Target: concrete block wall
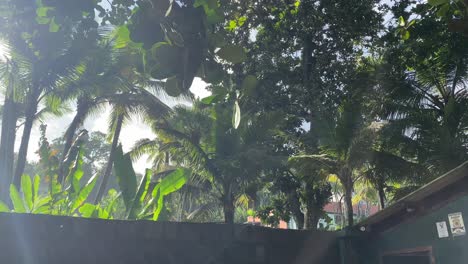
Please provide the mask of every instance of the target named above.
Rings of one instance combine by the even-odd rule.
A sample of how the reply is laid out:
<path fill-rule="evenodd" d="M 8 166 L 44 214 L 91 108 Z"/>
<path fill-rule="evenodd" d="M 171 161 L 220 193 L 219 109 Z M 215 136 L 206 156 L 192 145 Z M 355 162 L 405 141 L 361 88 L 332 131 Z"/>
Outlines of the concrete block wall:
<path fill-rule="evenodd" d="M 0 263 L 17 264 L 85 264 L 89 263 L 110 264 L 135 264 L 139 263 L 184 264 L 306 264 L 332 264 L 339 263 L 337 240 L 337 234 L 330 232 L 316 232 L 273 229 L 244 225 L 204 224 L 139 221 L 113 221 L 40 215 L 10 214 L 0 214 Z"/>

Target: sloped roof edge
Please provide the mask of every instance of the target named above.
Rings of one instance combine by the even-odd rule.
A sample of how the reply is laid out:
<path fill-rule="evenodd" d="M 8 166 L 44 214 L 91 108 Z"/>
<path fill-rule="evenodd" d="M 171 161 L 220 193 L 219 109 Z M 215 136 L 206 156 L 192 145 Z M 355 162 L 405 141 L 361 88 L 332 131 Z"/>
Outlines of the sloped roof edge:
<path fill-rule="evenodd" d="M 463 180 L 468 180 L 468 161 L 446 173 L 408 195 L 402 198 L 393 204 L 368 218 L 358 223 L 355 225 L 363 231 L 366 227 L 371 227 L 397 215 L 403 213 L 414 210 L 410 207 L 422 202 L 427 198 L 454 186 L 457 183 Z M 455 190 L 449 195 L 454 196 L 463 190 L 463 187 L 459 190 Z M 464 191 L 468 192 L 468 190 Z"/>

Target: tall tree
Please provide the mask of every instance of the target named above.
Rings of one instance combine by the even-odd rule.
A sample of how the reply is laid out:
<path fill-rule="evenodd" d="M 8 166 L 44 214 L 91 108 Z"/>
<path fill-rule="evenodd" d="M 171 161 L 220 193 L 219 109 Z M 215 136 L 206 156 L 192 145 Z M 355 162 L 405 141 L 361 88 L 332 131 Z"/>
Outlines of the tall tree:
<path fill-rule="evenodd" d="M 269 139 L 271 134 L 270 128 L 275 126 L 274 118 L 278 115 L 265 115 L 259 116 L 253 115 L 251 118 L 244 116 L 237 130 L 233 126 L 232 119 L 239 118 L 234 116 L 229 102 L 223 102 L 210 106 L 203 106 L 200 102 L 196 102 L 192 110 L 185 107 L 179 107 L 175 109 L 174 114 L 162 120 L 155 122 L 154 128 L 159 138 L 163 143 L 159 151 L 170 152 L 171 160 L 175 165 L 189 167 L 203 180 L 212 184 L 215 196 L 219 203 L 223 207 L 224 219 L 226 223 L 234 223 L 235 203 L 245 192 L 245 188 L 252 182 L 262 175 L 262 171 L 269 166 L 279 165 L 279 159 L 262 146 L 262 142 Z M 133 152 L 147 153 L 154 153 L 155 149 L 147 147 L 152 143 L 146 142 L 134 148 Z"/>
<path fill-rule="evenodd" d="M 22 67 L 18 67 L 15 61 L 8 60 L 1 65 L 2 77 L 2 84 L 5 90 L 4 97 L 4 101 L 2 115 L 2 127 L 0 143 L 0 199 L 4 201 L 7 200 L 7 192 L 10 181 L 14 171 L 14 146 L 16 138 L 16 126 L 18 118 L 19 102 L 21 92 L 20 92 L 24 84 L 21 77 Z"/>
<path fill-rule="evenodd" d="M 69 8 L 68 3 L 62 2 L 52 3 L 39 1 L 32 5 L 27 1 L 3 1 L 2 5 L 8 5 L 6 35 L 9 43 L 15 50 L 29 61 L 29 67 L 27 88 L 25 94 L 25 119 L 16 169 L 13 178 L 13 183 L 18 186 L 25 165 L 30 135 L 40 102 L 47 94 L 57 86 L 64 77 L 71 78 L 72 69 L 80 59 L 82 52 L 92 45 L 97 36 L 97 24 L 94 20 L 94 9 L 95 3 L 91 1 L 82 1 L 73 8 Z"/>
<path fill-rule="evenodd" d="M 142 84 L 135 84 L 131 91 L 114 95 L 109 99 L 112 109 L 109 122 L 109 132 L 112 138 L 112 142 L 108 161 L 104 171 L 98 193 L 96 197 L 96 202 L 100 201 L 105 193 L 109 179 L 111 175 L 114 159 L 114 154 L 118 146 L 120 134 L 125 121 L 128 122 L 133 116 L 140 116 L 146 119 L 150 117 L 156 118 L 168 115 L 172 110 L 154 94 L 138 85 L 148 85 L 151 83 L 144 83 Z M 154 85 L 159 85 L 159 82 L 150 82 Z M 158 89 L 158 86 L 153 88 Z"/>
<path fill-rule="evenodd" d="M 418 162 L 431 169 L 432 176 L 441 174 L 457 166 L 468 158 L 467 138 L 466 131 L 468 124 L 468 114 L 466 110 L 468 106 L 466 83 L 468 76 L 468 38 L 460 32 L 449 30 L 448 24 L 452 20 L 440 19 L 440 12 L 426 3 L 412 5 L 408 2 L 403 1 L 390 8 L 395 17 L 399 17 L 399 23 L 392 26 L 390 31 L 384 38 L 385 51 L 383 55 L 385 61 L 381 71 L 380 93 L 384 93 L 379 111 L 381 118 L 389 121 L 388 132 L 388 140 L 393 140 L 391 144 L 398 144 L 403 147 L 403 155 L 416 158 Z M 391 34 L 396 31 L 404 35 Z M 416 16 L 422 19 L 410 20 Z M 428 176 L 427 181 L 432 178 Z"/>
<path fill-rule="evenodd" d="M 356 170 L 362 167 L 371 153 L 372 140 L 374 132 L 369 127 L 369 121 L 363 120 L 362 109 L 362 98 L 358 93 L 343 101 L 336 114 L 336 117 L 331 116 L 325 117 L 318 127 L 319 149 L 319 154 L 293 156 L 290 160 L 291 164 L 299 168 L 303 171 L 320 170 L 324 170 L 329 173 L 337 175 L 344 190 L 344 198 L 347 214 L 347 220 L 348 226 L 352 226 L 354 222 L 353 206 L 352 202 L 354 185 L 357 179 Z"/>

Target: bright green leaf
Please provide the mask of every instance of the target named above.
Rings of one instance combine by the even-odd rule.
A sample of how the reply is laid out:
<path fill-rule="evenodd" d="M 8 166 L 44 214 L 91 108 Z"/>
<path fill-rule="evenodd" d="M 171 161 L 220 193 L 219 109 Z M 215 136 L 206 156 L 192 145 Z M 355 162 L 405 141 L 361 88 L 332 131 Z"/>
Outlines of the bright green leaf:
<path fill-rule="evenodd" d="M 25 203 L 29 211 L 32 211 L 33 207 L 33 190 L 31 178 L 28 175 L 24 174 L 21 178 L 21 187 L 23 194 Z"/>
<path fill-rule="evenodd" d="M 48 16 L 48 12 L 49 10 L 53 10 L 55 9 L 51 7 L 41 6 L 43 7 L 38 7 L 36 10 L 36 15 L 39 17 L 46 17 Z"/>
<path fill-rule="evenodd" d="M 12 202 L 14 211 L 17 213 L 25 213 L 27 212 L 20 194 L 15 186 L 13 185 L 14 184 L 10 185 L 10 198 Z"/>
<path fill-rule="evenodd" d="M 92 216 L 93 214 L 96 209 L 96 206 L 92 204 L 87 203 L 85 204 L 79 208 L 79 211 L 82 217 L 87 218 L 93 217 Z"/>
<path fill-rule="evenodd" d="M 217 52 L 218 56 L 223 59 L 229 62 L 236 64 L 244 62 L 247 58 L 246 54 L 244 50 L 241 46 L 233 45 L 227 45 L 223 47 Z"/>
<path fill-rule="evenodd" d="M 110 213 L 106 210 L 102 208 L 98 208 L 98 218 L 101 219 L 109 219 L 110 215 Z"/>
<path fill-rule="evenodd" d="M 108 197 L 112 198 L 111 199 L 111 200 L 104 209 L 108 212 L 111 213 L 113 210 L 114 206 L 116 203 L 116 202 L 120 196 L 117 192 L 116 190 L 112 189 L 108 191 Z"/>
<path fill-rule="evenodd" d="M 237 23 L 239 27 L 242 27 L 245 23 L 247 19 L 247 17 L 243 16 L 242 16 L 238 18 Z"/>
<path fill-rule="evenodd" d="M 211 104 L 215 101 L 216 101 L 216 100 L 218 96 L 216 95 L 213 95 L 206 97 L 201 100 L 202 103 L 206 105 L 210 105 Z"/>
<path fill-rule="evenodd" d="M 40 185 L 41 180 L 39 176 L 37 174 L 34 178 L 33 183 L 33 200 L 35 203 L 38 198 L 38 196 Z"/>
<path fill-rule="evenodd" d="M 156 199 L 157 197 L 157 206 L 153 214 L 153 221 L 158 221 L 160 213 L 164 205 L 164 197 L 178 190 L 183 187 L 186 183 L 190 176 L 190 170 L 182 168 L 180 168 L 164 177 L 158 185 L 154 188 L 152 196 Z"/>
<path fill-rule="evenodd" d="M 144 177 L 141 182 L 139 189 L 136 196 L 136 200 L 140 202 L 141 203 L 143 203 L 147 195 L 151 181 L 152 174 L 152 170 L 148 169 L 147 168 Z"/>
<path fill-rule="evenodd" d="M 160 190 L 163 195 L 167 195 L 178 190 L 184 186 L 188 179 L 190 175 L 190 170 L 182 168 L 178 168 L 173 172 L 164 177 L 158 185 L 159 185 Z"/>
<path fill-rule="evenodd" d="M 360 194 L 353 196 L 352 200 L 352 204 L 355 205 L 359 203 L 363 198 L 362 195 L 358 195 Z"/>
<path fill-rule="evenodd" d="M 402 39 L 404 40 L 408 40 L 410 37 L 410 32 L 408 30 L 404 30 L 403 32 L 402 30 Z"/>
<path fill-rule="evenodd" d="M 233 121 L 232 119 L 233 126 L 236 130 L 239 126 L 241 121 L 241 112 L 240 107 L 238 101 L 236 101 L 234 105 L 233 116 Z"/>
<path fill-rule="evenodd" d="M 41 25 L 46 25 L 50 23 L 51 19 L 46 17 L 36 17 L 36 22 Z"/>
<path fill-rule="evenodd" d="M 43 206 L 36 208 L 35 209 L 33 213 L 36 214 L 51 214 L 50 207 L 51 206 L 46 205 L 44 206 Z"/>
<path fill-rule="evenodd" d="M 254 210 L 250 209 L 247 210 L 247 215 L 253 217 L 257 214 L 256 213 Z"/>
<path fill-rule="evenodd" d="M 400 27 L 404 27 L 405 25 L 405 21 L 403 17 L 401 15 L 398 19 L 398 22 Z"/>
<path fill-rule="evenodd" d="M 301 1 L 300 0 L 296 0 L 294 4 L 294 5 L 296 9 L 299 8 Z"/>
<path fill-rule="evenodd" d="M 10 212 L 10 210 L 8 206 L 4 203 L 1 201 L 0 202 L 0 212 L 4 213 L 9 212 Z"/>
<path fill-rule="evenodd" d="M 158 221 L 159 217 L 160 214 L 164 205 L 163 203 L 164 201 L 164 197 L 160 192 L 158 198 L 156 210 L 154 212 L 153 217 L 153 221 Z"/>
<path fill-rule="evenodd" d="M 130 36 L 130 32 L 127 26 L 125 25 L 126 26 L 122 26 L 117 29 L 114 34 L 115 42 L 115 48 L 118 49 L 126 48 L 131 41 Z"/>
<path fill-rule="evenodd" d="M 232 21 L 229 21 L 227 28 L 227 30 L 232 31 L 234 31 L 237 27 L 237 22 L 234 20 L 230 20 Z"/>
<path fill-rule="evenodd" d="M 51 187 L 50 191 L 52 195 L 54 195 L 59 193 L 63 190 L 62 189 L 61 183 L 58 182 L 58 176 L 56 175 L 54 175 L 51 180 Z"/>
<path fill-rule="evenodd" d="M 55 33 L 59 31 L 60 29 L 60 25 L 58 25 L 55 21 L 55 17 L 53 17 L 50 22 L 49 27 L 49 32 Z"/>
<path fill-rule="evenodd" d="M 97 175 L 96 175 L 92 177 L 85 186 L 81 189 L 79 193 L 73 202 L 71 209 L 71 211 L 72 213 L 81 206 L 83 205 L 83 204 L 88 198 L 90 194 L 93 190 L 95 186 L 97 179 Z"/>
<path fill-rule="evenodd" d="M 84 174 L 83 168 L 83 164 L 84 152 L 82 148 L 80 148 L 77 155 L 75 159 L 75 161 L 68 177 L 68 179 L 70 179 L 72 186 L 72 190 L 75 194 L 80 192 L 81 190 L 81 185 L 80 183 L 82 178 Z"/>
<path fill-rule="evenodd" d="M 411 20 L 408 24 L 407 27 L 408 28 L 412 26 L 416 23 L 416 19 Z"/>
<path fill-rule="evenodd" d="M 34 204 L 34 209 L 32 212 L 32 213 L 37 214 L 43 213 L 48 214 L 50 214 L 50 203 L 52 198 L 51 196 L 48 196 L 44 197 L 35 199 Z"/>

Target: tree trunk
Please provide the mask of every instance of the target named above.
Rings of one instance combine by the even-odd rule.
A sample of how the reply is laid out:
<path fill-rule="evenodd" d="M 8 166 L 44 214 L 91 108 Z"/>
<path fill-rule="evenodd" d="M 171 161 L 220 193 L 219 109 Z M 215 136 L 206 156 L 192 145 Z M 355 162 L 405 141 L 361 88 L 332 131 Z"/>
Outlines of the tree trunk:
<path fill-rule="evenodd" d="M 60 166 L 58 172 L 58 182 L 62 182 L 65 177 L 66 169 L 67 169 L 64 162 L 69 152 L 73 142 L 74 137 L 78 128 L 83 122 L 87 112 L 89 109 L 88 103 L 85 102 L 80 98 L 77 103 L 77 111 L 75 116 L 67 130 L 64 136 L 65 141 L 61 159 L 60 162 Z"/>
<path fill-rule="evenodd" d="M 379 186 L 378 189 L 379 198 L 380 202 L 381 209 L 384 209 L 385 207 L 385 202 L 386 198 L 385 193 L 383 186 Z"/>
<path fill-rule="evenodd" d="M 98 193 L 95 200 L 95 204 L 99 203 L 101 200 L 106 190 L 109 179 L 111 175 L 113 164 L 113 157 L 116 149 L 118 145 L 120 134 L 122 127 L 124 116 L 123 114 L 120 114 L 117 118 L 111 149 L 109 156 L 108 162 L 103 177 L 102 182 L 99 188 Z"/>
<path fill-rule="evenodd" d="M 345 165 L 340 171 L 340 173 L 339 178 L 341 182 L 345 192 L 344 200 L 345 202 L 347 217 L 347 225 L 350 227 L 354 225 L 354 215 L 352 201 L 353 190 L 353 186 L 352 171 L 348 168 Z"/>
<path fill-rule="evenodd" d="M 317 211 L 314 207 L 313 209 L 313 205 L 307 205 L 306 214 L 305 212 L 304 229 L 307 230 L 317 230 L 318 223 L 319 219 Z"/>
<path fill-rule="evenodd" d="M 298 230 L 299 229 L 304 229 L 305 217 L 301 210 L 301 206 L 299 198 L 296 192 L 294 192 L 291 194 L 290 203 L 292 208 L 291 209 L 293 215 L 297 225 Z"/>
<path fill-rule="evenodd" d="M 354 217 L 352 201 L 353 190 L 353 186 L 352 171 L 345 164 L 340 170 L 339 178 L 341 182 L 345 192 L 345 196 L 344 197 L 347 214 L 347 223 L 349 227 L 353 226 L 354 225 L 354 221 L 353 217 Z"/>
<path fill-rule="evenodd" d="M 339 212 L 342 217 L 341 216 L 340 226 L 343 227 L 344 227 L 345 223 L 344 218 L 345 220 L 344 214 L 345 216 L 343 209 L 343 202 L 344 196 L 341 196 L 338 203 L 339 208 Z"/>
<path fill-rule="evenodd" d="M 3 107 L 2 122 L 0 145 L 0 201 L 8 201 L 9 186 L 12 179 L 14 168 L 14 145 L 16 137 L 16 125 L 17 119 L 16 108 L 16 104 L 13 99 L 13 94 L 10 88 L 5 95 L 4 108 Z"/>
<path fill-rule="evenodd" d="M 346 208 L 347 214 L 347 223 L 349 227 L 353 226 L 354 224 L 354 217 L 352 201 L 352 186 L 351 186 L 348 185 L 344 186 L 346 190 L 345 191 L 345 198 L 344 196 Z"/>
<path fill-rule="evenodd" d="M 226 198 L 224 201 L 223 207 L 224 215 L 224 220 L 226 224 L 234 224 L 234 215 L 235 211 L 233 199 L 229 198 Z"/>
<path fill-rule="evenodd" d="M 31 133 L 37 110 L 38 103 L 38 99 L 40 95 L 40 90 L 38 86 L 33 84 L 32 88 L 28 97 L 26 108 L 25 116 L 25 120 L 23 132 L 19 151 L 18 156 L 17 164 L 14 176 L 12 183 L 18 188 L 20 187 L 21 178 L 26 164 L 27 158 L 27 154 Z"/>

